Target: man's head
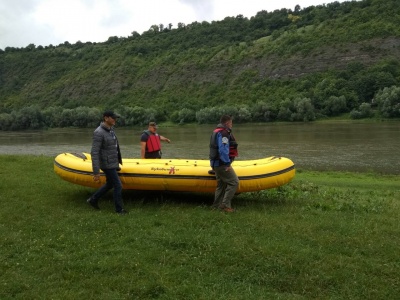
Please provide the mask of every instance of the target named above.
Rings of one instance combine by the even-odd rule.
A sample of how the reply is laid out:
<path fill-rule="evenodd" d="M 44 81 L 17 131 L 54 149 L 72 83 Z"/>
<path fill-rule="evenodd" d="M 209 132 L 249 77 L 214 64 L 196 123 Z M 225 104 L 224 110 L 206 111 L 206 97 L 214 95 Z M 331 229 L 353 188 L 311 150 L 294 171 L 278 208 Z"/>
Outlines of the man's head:
<path fill-rule="evenodd" d="M 232 128 L 232 117 L 228 115 L 223 115 L 222 117 L 221 115 L 220 122 L 221 124 L 229 128 Z"/>
<path fill-rule="evenodd" d="M 157 122 L 150 122 L 148 126 L 148 130 L 154 133 L 154 131 L 155 133 L 158 127 L 156 123 Z"/>
<path fill-rule="evenodd" d="M 111 127 L 111 126 L 115 125 L 116 119 L 120 117 L 119 115 L 110 110 L 108 110 L 103 113 L 103 120 L 107 125 Z"/>
<path fill-rule="evenodd" d="M 108 117 L 112 117 L 110 118 L 116 119 L 120 117 L 121 116 L 117 114 L 110 110 L 108 110 L 103 113 L 103 118 Z"/>

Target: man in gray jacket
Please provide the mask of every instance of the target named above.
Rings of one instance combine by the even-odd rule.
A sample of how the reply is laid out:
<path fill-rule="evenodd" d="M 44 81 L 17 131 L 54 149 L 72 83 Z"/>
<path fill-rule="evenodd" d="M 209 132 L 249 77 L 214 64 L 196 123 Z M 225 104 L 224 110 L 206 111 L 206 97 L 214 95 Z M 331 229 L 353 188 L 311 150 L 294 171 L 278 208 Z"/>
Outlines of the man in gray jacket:
<path fill-rule="evenodd" d="M 123 208 L 122 193 L 122 185 L 118 173 L 120 169 L 119 164 L 122 164 L 122 158 L 117 138 L 114 131 L 114 127 L 116 120 L 119 116 L 112 111 L 105 111 L 103 114 L 103 121 L 93 134 L 93 140 L 91 152 L 93 174 L 93 178 L 96 182 L 100 180 L 100 168 L 106 176 L 106 183 L 95 192 L 87 201 L 90 205 L 96 209 L 99 209 L 98 200 L 108 191 L 113 188 L 113 197 L 115 205 L 115 211 L 119 214 L 125 214 L 128 212 Z"/>

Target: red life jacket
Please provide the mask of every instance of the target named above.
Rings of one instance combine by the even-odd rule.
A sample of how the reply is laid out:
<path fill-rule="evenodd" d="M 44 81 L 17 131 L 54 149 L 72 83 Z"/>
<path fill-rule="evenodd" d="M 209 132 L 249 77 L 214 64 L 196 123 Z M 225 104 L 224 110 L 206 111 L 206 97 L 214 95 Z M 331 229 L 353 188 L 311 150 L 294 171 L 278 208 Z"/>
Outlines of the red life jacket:
<path fill-rule="evenodd" d="M 238 155 L 238 149 L 237 151 L 238 144 L 234 136 L 231 131 L 230 135 L 229 146 L 229 156 L 232 157 L 237 157 Z"/>
<path fill-rule="evenodd" d="M 160 151 L 161 149 L 160 136 L 157 134 L 153 134 L 149 132 L 145 131 L 145 132 L 148 136 L 148 138 L 146 144 L 147 152 L 151 152 Z"/>

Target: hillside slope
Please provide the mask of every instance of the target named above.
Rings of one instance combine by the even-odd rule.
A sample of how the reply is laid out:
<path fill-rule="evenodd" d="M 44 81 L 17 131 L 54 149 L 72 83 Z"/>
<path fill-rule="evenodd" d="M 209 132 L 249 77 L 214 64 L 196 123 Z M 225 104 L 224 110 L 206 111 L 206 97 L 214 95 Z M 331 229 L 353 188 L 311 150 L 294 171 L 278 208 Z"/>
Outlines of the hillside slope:
<path fill-rule="evenodd" d="M 178 121 L 182 109 L 197 111 L 203 108 L 228 105 L 247 109 L 252 113 L 258 101 L 269 105 L 272 119 L 278 119 L 278 113 L 286 99 L 305 98 L 310 100 L 317 114 L 326 112 L 324 101 L 330 97 L 345 97 L 345 108 L 341 111 L 350 111 L 364 102 L 371 102 L 375 94 L 385 87 L 400 85 L 400 35 L 399 22 L 400 1 L 365 0 L 340 3 L 336 2 L 321 6 L 304 8 L 296 7 L 295 11 L 283 9 L 272 12 L 262 11 L 252 18 L 228 17 L 222 21 L 207 23 L 192 23 L 181 28 L 161 31 L 155 26 L 141 35 L 134 33 L 128 38 L 111 37 L 104 43 L 83 43 L 42 46 L 30 45 L 23 49 L 7 48 L 0 53 L 0 108 L 3 113 L 10 113 L 32 105 L 39 108 L 58 107 L 69 109 L 86 106 L 102 109 L 108 107 L 130 107 L 153 108 L 155 117 L 167 113 L 171 121 Z"/>

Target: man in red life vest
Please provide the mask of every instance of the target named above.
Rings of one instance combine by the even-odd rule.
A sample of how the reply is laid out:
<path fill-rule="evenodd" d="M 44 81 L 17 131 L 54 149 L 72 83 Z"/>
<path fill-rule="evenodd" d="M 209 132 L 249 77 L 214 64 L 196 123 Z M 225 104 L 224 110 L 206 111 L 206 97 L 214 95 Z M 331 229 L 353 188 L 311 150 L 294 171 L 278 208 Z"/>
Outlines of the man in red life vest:
<path fill-rule="evenodd" d="M 156 133 L 157 129 L 158 128 L 156 123 L 154 122 L 150 122 L 148 126 L 148 130 L 146 130 L 142 133 L 141 138 L 141 157 L 142 159 L 146 158 L 157 159 L 161 158 L 161 141 L 165 141 L 169 143 L 172 142 L 167 138 Z"/>
<path fill-rule="evenodd" d="M 214 202 L 212 206 L 213 208 L 220 209 L 226 212 L 234 212 L 234 210 L 231 206 L 231 201 L 239 185 L 239 180 L 234 170 L 231 165 L 238 153 L 237 148 L 238 145 L 232 133 L 232 127 L 233 125 L 231 116 L 223 115 L 220 120 L 220 123 L 213 132 L 210 139 L 210 164 L 215 173 L 217 181 L 217 187 L 215 193 Z"/>

